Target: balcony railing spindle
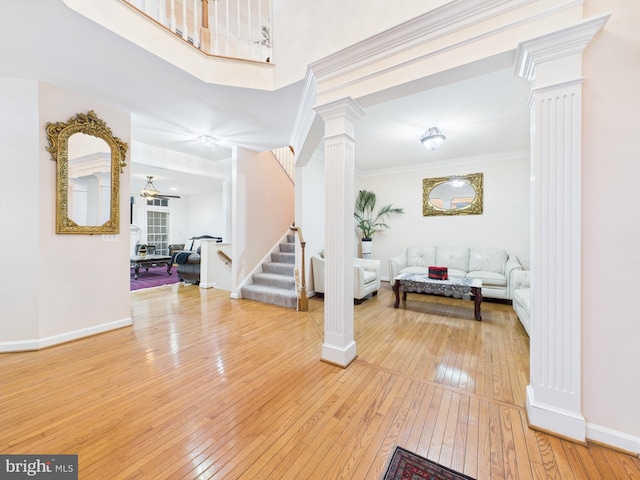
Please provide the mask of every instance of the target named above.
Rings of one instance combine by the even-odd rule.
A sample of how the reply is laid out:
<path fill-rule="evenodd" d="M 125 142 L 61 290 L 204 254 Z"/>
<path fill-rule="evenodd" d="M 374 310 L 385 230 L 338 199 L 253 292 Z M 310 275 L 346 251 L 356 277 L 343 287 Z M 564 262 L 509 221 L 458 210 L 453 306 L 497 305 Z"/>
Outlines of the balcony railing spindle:
<path fill-rule="evenodd" d="M 209 0 L 118 0 L 142 12 L 187 42 L 207 53 L 245 59 L 269 61 L 271 54 L 270 40 L 271 16 L 271 0 L 255 0 L 223 0 L 216 0 L 213 9 L 209 9 Z M 210 38 L 212 28 L 214 37 Z"/>

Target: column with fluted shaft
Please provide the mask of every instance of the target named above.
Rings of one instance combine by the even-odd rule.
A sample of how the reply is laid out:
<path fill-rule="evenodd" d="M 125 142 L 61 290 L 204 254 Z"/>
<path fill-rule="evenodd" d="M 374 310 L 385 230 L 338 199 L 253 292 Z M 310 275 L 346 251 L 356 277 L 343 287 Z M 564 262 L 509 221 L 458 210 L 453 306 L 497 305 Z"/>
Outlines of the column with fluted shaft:
<path fill-rule="evenodd" d="M 531 204 L 532 211 L 531 240 L 531 359 L 530 382 L 527 388 L 527 414 L 531 426 L 579 441 L 586 441 L 586 423 L 582 412 L 581 311 L 581 215 L 582 53 L 588 42 L 604 25 L 606 18 L 598 18 L 549 35 L 521 43 L 516 58 L 517 73 L 532 82 L 531 111 Z"/>
<path fill-rule="evenodd" d="M 355 123 L 365 112 L 352 98 L 345 98 L 315 108 L 325 123 L 324 147 L 325 155 L 325 283 L 324 310 L 324 342 L 322 348 L 322 360 L 344 367 L 348 366 L 356 357 L 356 343 L 354 337 L 354 309 L 353 305 L 354 283 L 354 222 L 353 218 L 354 196 L 354 173 Z"/>

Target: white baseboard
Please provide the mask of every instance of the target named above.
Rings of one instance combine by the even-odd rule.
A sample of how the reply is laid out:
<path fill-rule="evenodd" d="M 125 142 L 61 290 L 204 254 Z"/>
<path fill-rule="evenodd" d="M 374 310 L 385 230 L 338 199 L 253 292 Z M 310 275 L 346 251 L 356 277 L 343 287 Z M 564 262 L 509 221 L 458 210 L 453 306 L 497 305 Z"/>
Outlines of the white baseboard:
<path fill-rule="evenodd" d="M 200 282 L 199 287 L 205 289 L 214 288 L 216 287 L 216 283 L 215 282 L 209 283 L 204 283 Z"/>
<path fill-rule="evenodd" d="M 38 340 L 23 340 L 25 341 L 7 342 L 0 342 L 0 353 L 16 352 L 23 351 L 38 350 Z"/>
<path fill-rule="evenodd" d="M 640 437 L 627 434 L 605 427 L 589 423 L 586 423 L 586 433 L 588 439 L 603 445 L 613 447 L 634 454 L 640 454 Z"/>
<path fill-rule="evenodd" d="M 356 357 L 356 342 L 351 340 L 350 344 L 345 347 L 324 343 L 322 346 L 322 352 L 321 356 L 323 361 L 346 368 Z"/>
<path fill-rule="evenodd" d="M 132 325 L 132 321 L 131 316 L 127 318 L 83 329 L 73 331 L 53 336 L 40 339 L 35 339 L 12 342 L 0 342 L 0 353 L 34 350 L 38 350 L 52 346 L 117 329 Z"/>
<path fill-rule="evenodd" d="M 526 388 L 526 407 L 529 423 L 531 427 L 538 429 L 570 439 L 580 442 L 585 442 L 586 438 L 585 434 L 586 430 L 584 417 L 579 413 L 536 401 L 533 387 L 529 384 Z"/>

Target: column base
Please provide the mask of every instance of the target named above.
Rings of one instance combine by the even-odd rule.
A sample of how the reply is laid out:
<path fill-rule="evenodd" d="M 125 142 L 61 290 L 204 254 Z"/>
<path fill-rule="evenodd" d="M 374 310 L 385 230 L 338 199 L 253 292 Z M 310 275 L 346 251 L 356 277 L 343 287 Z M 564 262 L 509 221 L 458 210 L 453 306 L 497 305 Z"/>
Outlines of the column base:
<path fill-rule="evenodd" d="M 340 347 L 335 345 L 323 344 L 322 349 L 322 361 L 336 365 L 345 368 L 349 366 L 356 358 L 356 344 L 354 340 L 350 344 L 345 347 Z"/>
<path fill-rule="evenodd" d="M 567 439 L 582 444 L 586 444 L 586 422 L 584 418 L 581 414 L 571 411 L 559 408 L 552 405 L 536 402 L 534 398 L 534 388 L 529 384 L 526 389 L 526 409 L 530 428 L 541 431 Z"/>

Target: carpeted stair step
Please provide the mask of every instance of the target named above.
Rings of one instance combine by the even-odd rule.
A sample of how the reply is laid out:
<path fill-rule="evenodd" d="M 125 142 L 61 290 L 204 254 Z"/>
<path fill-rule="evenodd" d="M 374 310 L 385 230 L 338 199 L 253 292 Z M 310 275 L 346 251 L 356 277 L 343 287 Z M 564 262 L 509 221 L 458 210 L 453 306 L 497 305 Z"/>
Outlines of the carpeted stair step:
<path fill-rule="evenodd" d="M 288 275 L 293 277 L 294 273 L 295 265 L 288 263 L 268 262 L 270 263 L 263 263 L 262 268 L 263 272 L 267 273 L 271 273 L 283 275 Z"/>
<path fill-rule="evenodd" d="M 295 244 L 293 243 L 280 243 L 279 246 L 280 252 L 295 253 Z"/>
<path fill-rule="evenodd" d="M 290 308 L 297 308 L 297 295 L 294 275 L 295 263 L 295 235 L 287 235 L 287 243 L 279 243 L 279 252 L 271 252 L 271 262 L 262 263 L 262 272 L 252 275 L 252 284 L 243 286 L 241 290 L 243 298 L 249 299 Z"/>
<path fill-rule="evenodd" d="M 293 276 L 261 272 L 263 273 L 257 273 L 252 276 L 253 284 L 261 285 L 265 285 L 289 290 L 295 290 L 295 279 Z"/>
<path fill-rule="evenodd" d="M 272 254 L 271 252 L 271 257 L 272 261 L 278 263 L 282 263 L 295 264 L 295 253 L 283 252 L 273 252 Z"/>
<path fill-rule="evenodd" d="M 297 295 L 295 290 L 290 290 L 272 287 L 271 286 L 256 284 L 244 285 L 241 290 L 243 298 L 249 299 L 293 309 L 297 308 Z"/>

